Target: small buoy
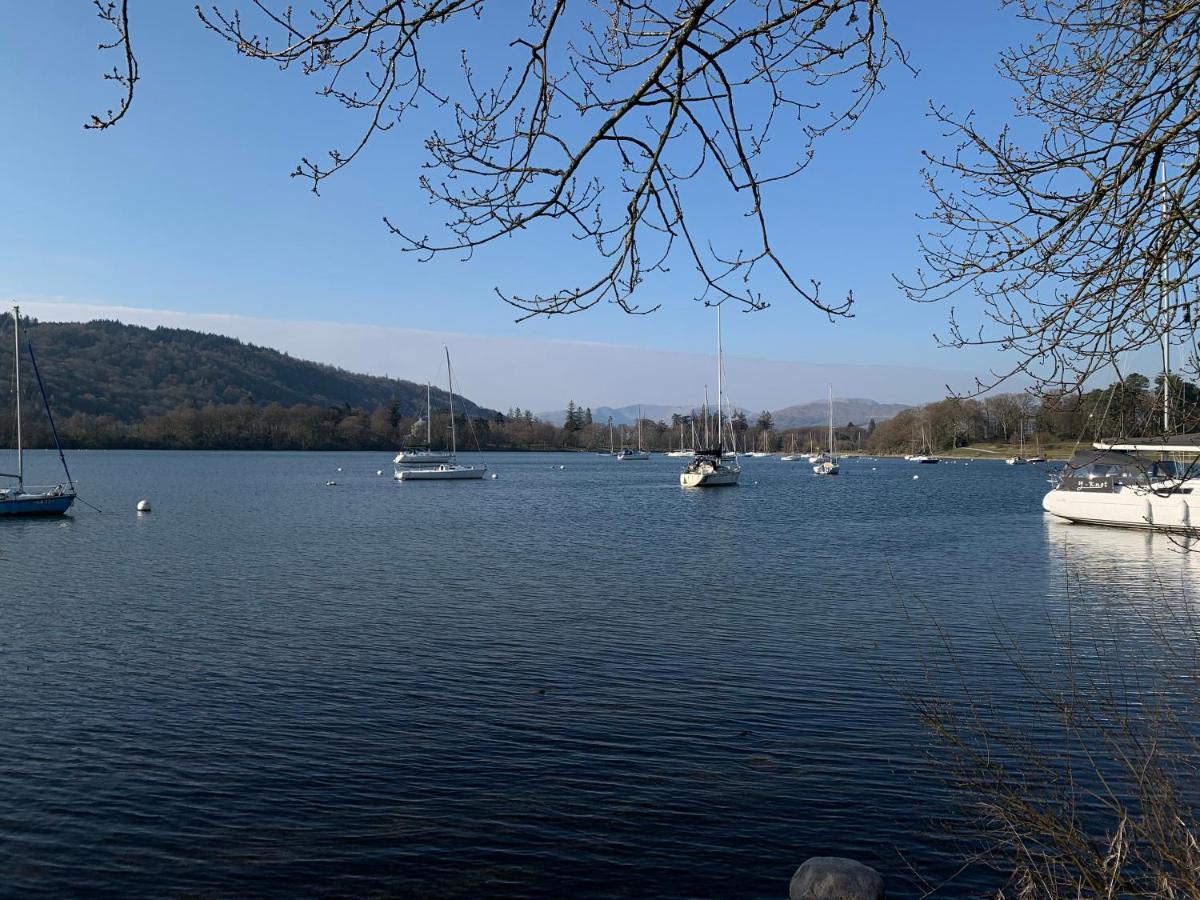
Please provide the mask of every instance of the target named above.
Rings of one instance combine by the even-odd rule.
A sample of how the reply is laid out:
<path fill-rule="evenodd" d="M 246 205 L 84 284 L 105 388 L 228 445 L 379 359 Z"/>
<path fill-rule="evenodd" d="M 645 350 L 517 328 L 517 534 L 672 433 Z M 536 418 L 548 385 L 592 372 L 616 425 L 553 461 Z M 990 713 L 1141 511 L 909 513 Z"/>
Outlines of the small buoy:
<path fill-rule="evenodd" d="M 377 470 L 377 475 L 382 475 L 383 473 L 383 471 L 381 470 Z"/>
<path fill-rule="evenodd" d="M 491 475 L 491 479 L 495 480 L 498 477 L 496 473 L 492 473 Z"/>
<path fill-rule="evenodd" d="M 919 479 L 919 475 L 914 475 L 912 476 L 913 480 L 917 480 Z"/>
<path fill-rule="evenodd" d="M 337 470 L 337 472 L 342 472 L 342 467 L 338 467 Z"/>
<path fill-rule="evenodd" d="M 560 465 L 558 466 L 559 470 L 563 470 L 565 469 L 565 465 Z"/>
<path fill-rule="evenodd" d="M 138 501 L 136 508 L 137 512 L 142 513 L 148 513 L 152 511 L 151 503 L 147 500 L 143 499 Z"/>
<path fill-rule="evenodd" d="M 877 471 L 877 467 L 872 467 L 872 471 Z"/>
<path fill-rule="evenodd" d="M 337 482 L 332 480 L 326 482 L 327 487 L 328 486 L 336 486 Z"/>

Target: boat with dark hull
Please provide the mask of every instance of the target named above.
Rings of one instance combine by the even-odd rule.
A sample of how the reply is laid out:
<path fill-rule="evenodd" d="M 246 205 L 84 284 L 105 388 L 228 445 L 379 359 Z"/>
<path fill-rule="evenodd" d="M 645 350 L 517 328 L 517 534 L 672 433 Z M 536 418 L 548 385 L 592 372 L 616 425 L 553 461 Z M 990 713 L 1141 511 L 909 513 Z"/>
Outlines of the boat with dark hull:
<path fill-rule="evenodd" d="M 25 476 L 21 404 L 21 352 L 19 307 L 14 307 L 13 313 L 14 331 L 14 371 L 16 430 L 16 473 L 0 473 L 0 476 L 15 480 L 14 485 L 0 489 L 0 517 L 13 516 L 45 516 L 62 515 L 68 511 L 76 498 L 76 491 L 68 469 L 31 343 L 26 344 L 32 369 L 37 381 L 47 417 L 67 482 L 48 487 L 37 487 L 26 485 Z"/>

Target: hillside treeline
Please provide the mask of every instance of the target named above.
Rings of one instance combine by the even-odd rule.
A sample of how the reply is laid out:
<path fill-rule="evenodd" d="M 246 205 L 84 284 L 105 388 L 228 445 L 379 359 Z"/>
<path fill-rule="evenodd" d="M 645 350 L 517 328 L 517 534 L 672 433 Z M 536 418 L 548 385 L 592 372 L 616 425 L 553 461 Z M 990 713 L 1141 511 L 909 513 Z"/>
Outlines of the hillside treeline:
<path fill-rule="evenodd" d="M 292 357 L 285 353 L 222 336 L 175 328 L 148 328 L 101 320 L 84 323 L 41 322 L 22 316 L 22 336 L 33 342 L 54 412 L 64 422 L 78 412 L 94 423 L 107 417 L 124 424 L 147 423 L 157 417 L 174 417 L 179 410 L 254 404 L 266 408 L 272 404 L 295 411 L 300 420 L 310 415 L 297 407 L 367 410 L 396 408 L 400 414 L 411 419 L 426 412 L 426 387 L 410 381 L 361 374 Z M 0 387 L 7 395 L 13 372 L 12 315 L 0 313 Z M 22 371 L 26 397 L 38 395 L 23 347 Z M 461 397 L 456 397 L 455 406 L 478 417 L 492 413 Z M 448 393 L 435 387 L 431 392 L 434 409 L 448 409 Z M 7 400 L 0 394 L 0 418 Z M 232 408 L 221 416 L 234 417 Z"/>
<path fill-rule="evenodd" d="M 1160 434 L 1162 430 L 1162 375 L 1152 381 L 1137 372 L 1109 386 L 1079 394 L 1048 395 L 1040 399 L 1026 394 L 1006 394 L 978 399 L 949 399 L 902 411 L 893 418 L 880 423 L 864 445 L 869 451 L 882 453 L 907 453 L 927 447 L 937 452 L 977 443 L 1018 444 L 1068 442 Z M 1200 388 L 1175 376 L 1171 376 L 1170 387 L 1172 432 L 1200 430 Z"/>

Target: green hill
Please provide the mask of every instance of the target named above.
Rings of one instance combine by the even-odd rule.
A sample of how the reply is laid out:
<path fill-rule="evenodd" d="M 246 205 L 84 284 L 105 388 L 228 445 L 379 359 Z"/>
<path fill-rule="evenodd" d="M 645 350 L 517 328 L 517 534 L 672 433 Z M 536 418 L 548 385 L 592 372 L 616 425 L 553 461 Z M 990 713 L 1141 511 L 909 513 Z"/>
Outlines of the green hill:
<path fill-rule="evenodd" d="M 334 407 L 348 407 L 369 412 L 382 406 L 409 420 L 425 415 L 426 387 L 409 381 L 364 375 L 292 357 L 284 353 L 231 338 L 175 328 L 149 328 L 108 321 L 65 323 L 23 321 L 22 334 L 32 339 L 56 417 L 64 421 L 77 414 L 110 418 L 129 425 L 185 407 L 237 404 Z M 9 385 L 12 371 L 12 315 L 0 314 L 0 384 Z M 456 398 L 456 411 L 487 417 L 493 412 L 462 398 Z M 448 393 L 435 387 L 433 394 L 434 409 L 448 409 Z"/>

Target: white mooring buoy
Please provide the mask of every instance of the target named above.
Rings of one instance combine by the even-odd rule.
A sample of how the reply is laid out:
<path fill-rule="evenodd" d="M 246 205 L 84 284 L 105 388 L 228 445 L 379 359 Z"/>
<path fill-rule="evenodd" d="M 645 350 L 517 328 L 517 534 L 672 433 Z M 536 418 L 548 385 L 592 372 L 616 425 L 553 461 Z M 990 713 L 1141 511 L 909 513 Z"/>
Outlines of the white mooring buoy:
<path fill-rule="evenodd" d="M 492 473 L 491 475 L 491 479 L 495 480 L 499 476 L 495 473 Z"/>
<path fill-rule="evenodd" d="M 919 479 L 919 475 L 914 475 L 912 476 L 913 480 L 917 480 Z"/>
<path fill-rule="evenodd" d="M 150 502 L 147 500 L 143 499 L 138 501 L 136 508 L 137 512 L 142 513 L 149 513 L 152 509 Z"/>
<path fill-rule="evenodd" d="M 377 470 L 377 476 L 378 476 L 383 474 L 383 470 Z"/>

